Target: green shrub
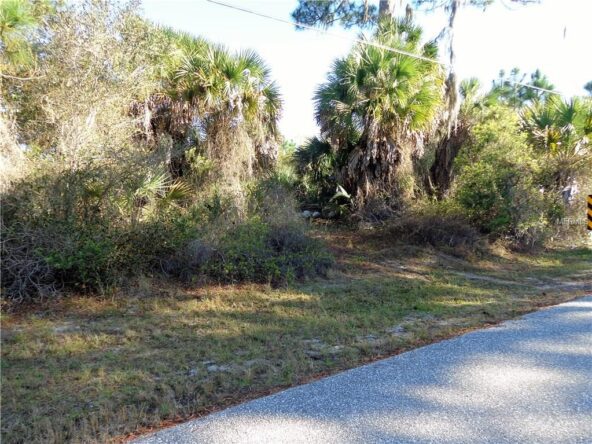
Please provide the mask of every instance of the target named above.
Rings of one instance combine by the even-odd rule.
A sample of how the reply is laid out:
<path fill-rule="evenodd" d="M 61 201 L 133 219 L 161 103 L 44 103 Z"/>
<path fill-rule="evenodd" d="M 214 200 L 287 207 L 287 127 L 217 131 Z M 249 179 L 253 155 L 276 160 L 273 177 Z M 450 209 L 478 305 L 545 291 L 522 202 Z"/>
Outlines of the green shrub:
<path fill-rule="evenodd" d="M 221 282 L 247 282 L 268 283 L 278 285 L 318 275 L 325 275 L 334 260 L 320 242 L 307 236 L 300 225 L 289 224 L 281 225 L 268 225 L 257 217 L 234 226 L 217 240 L 209 241 L 195 239 L 189 242 L 168 260 L 164 264 L 164 270 L 185 280 L 193 280 L 201 278 L 209 278 Z"/>
<path fill-rule="evenodd" d="M 46 298 L 56 294 L 58 290 L 70 288 L 78 290 L 98 290 L 114 283 L 113 261 L 115 246 L 105 233 L 98 229 L 89 231 L 73 225 L 54 224 L 36 227 L 10 226 L 3 229 L 2 256 L 2 271 L 4 296 L 18 302 L 30 299 Z"/>
<path fill-rule="evenodd" d="M 207 222 L 197 230 L 197 234 L 163 262 L 163 268 L 167 273 L 177 276 L 186 281 L 207 278 L 222 282 L 249 282 L 270 283 L 277 285 L 312 276 L 325 274 L 332 262 L 332 258 L 320 242 L 309 237 L 306 233 L 307 226 L 296 210 L 296 202 L 284 180 L 272 173 L 252 183 L 247 187 L 247 197 L 246 214 L 241 216 L 224 211 L 225 205 L 212 207 L 211 216 L 206 218 Z M 204 208 L 194 210 L 194 213 L 204 215 Z"/>
<path fill-rule="evenodd" d="M 73 173 L 33 172 L 3 195 L 2 283 L 5 298 L 17 302 L 48 297 L 63 290 L 100 291 L 120 283 L 129 277 L 163 271 L 187 281 L 199 276 L 223 282 L 252 281 L 278 284 L 326 272 L 332 260 L 318 242 L 305 235 L 306 225 L 295 209 L 296 203 L 285 183 L 272 173 L 244 188 L 243 208 L 237 205 L 235 196 L 224 193 L 216 187 L 192 196 L 192 203 L 187 206 L 178 205 L 167 197 L 166 181 L 154 175 L 159 180 L 123 180 L 89 193 L 89 185 L 110 174 L 104 170 L 92 169 Z"/>
<path fill-rule="evenodd" d="M 298 177 L 294 160 L 294 155 L 297 148 L 295 142 L 291 141 L 285 141 L 280 147 L 277 161 L 271 173 L 275 179 L 275 181 L 282 184 L 286 187 L 292 189 L 298 185 Z"/>
<path fill-rule="evenodd" d="M 196 236 L 199 219 L 193 221 L 180 218 L 174 220 L 163 219 L 148 221 L 113 231 L 112 234 L 116 248 L 114 252 L 117 256 L 113 261 L 119 273 L 123 276 L 132 276 L 147 272 L 157 271 L 161 269 L 163 259 L 168 257 L 184 245 L 190 239 Z"/>
<path fill-rule="evenodd" d="M 44 252 L 40 252 L 47 265 L 55 270 L 58 278 L 63 284 L 82 288 L 96 290 L 110 283 L 111 277 L 109 271 L 111 258 L 115 247 L 109 239 L 103 239 L 97 236 L 89 236 L 84 233 L 71 233 L 75 235 L 66 239 L 68 242 L 59 246 L 54 244 L 51 249 Z"/>
<path fill-rule="evenodd" d="M 453 201 L 460 206 L 470 221 L 481 230 L 495 238 L 504 237 L 521 246 L 534 246 L 543 242 L 551 232 L 550 227 L 554 220 L 561 216 L 561 208 L 555 195 L 546 192 L 540 186 L 540 162 L 520 131 L 517 116 L 509 110 L 495 106 L 473 130 L 473 144 L 465 149 L 457 162 L 459 172 L 453 191 Z"/>
<path fill-rule="evenodd" d="M 17 150 L 26 160 L 27 170 L 2 183 L 2 297 L 17 302 L 50 296 L 62 290 L 100 291 L 131 276 L 163 271 L 189 277 L 199 273 L 226 281 L 248 280 L 281 282 L 323 270 L 328 259 L 321 247 L 304 235 L 304 228 L 289 190 L 296 180 L 290 154 L 294 147 L 285 146 L 275 170 L 270 169 L 281 137 L 276 125 L 282 102 L 262 60 L 252 52 L 232 54 L 202 39 L 156 28 L 139 17 L 134 4 L 88 1 L 81 7 L 65 4 L 39 23 L 39 32 L 29 36 L 38 57 L 34 82 L 17 82 L 17 77 L 3 79 L 0 107 L 10 119 L 10 129 L 0 121 L 2 134 L 7 133 L 11 151 Z M 230 98 L 226 91 L 185 76 L 197 72 L 233 85 L 241 93 Z"/>
<path fill-rule="evenodd" d="M 306 235 L 306 225 L 296 210 L 296 202 L 285 181 L 274 174 L 270 174 L 250 185 L 248 195 L 248 213 L 246 219 L 235 220 L 213 238 L 205 232 L 204 238 L 211 238 L 210 243 L 198 242 L 191 243 L 190 262 L 203 274 L 223 282 L 269 282 L 276 285 L 315 275 L 324 275 L 332 263 L 332 259 L 320 242 Z"/>
<path fill-rule="evenodd" d="M 3 227 L 2 252 L 2 282 L 5 298 L 17 302 L 50 297 L 62 290 L 89 291 L 99 291 L 122 282 L 125 278 L 160 269 L 161 259 L 173 253 L 194 233 L 176 225 L 160 221 L 124 227 L 93 224 L 83 225 L 54 222 L 33 227 L 13 224 Z"/>
<path fill-rule="evenodd" d="M 308 237 L 297 227 L 288 225 L 280 226 L 270 226 L 254 220 L 241 225 L 221 239 L 218 249 L 219 254 L 207 267 L 207 274 L 222 280 L 234 282 L 239 281 L 268 282 L 275 284 L 288 282 L 308 276 L 323 275 L 331 264 L 331 259 L 318 242 Z"/>

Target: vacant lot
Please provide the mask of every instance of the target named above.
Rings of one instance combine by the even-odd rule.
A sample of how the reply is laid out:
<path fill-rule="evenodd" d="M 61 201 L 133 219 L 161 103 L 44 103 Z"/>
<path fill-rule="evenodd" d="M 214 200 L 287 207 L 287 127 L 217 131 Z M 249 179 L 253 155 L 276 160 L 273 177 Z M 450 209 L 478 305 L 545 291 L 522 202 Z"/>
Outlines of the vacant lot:
<path fill-rule="evenodd" d="M 266 286 L 218 286 L 184 287 L 146 277 L 133 287 L 102 298 L 74 297 L 43 307 L 2 315 L 2 442 L 117 441 L 132 433 L 194 416 L 261 394 L 478 327 L 486 326 L 540 307 L 576 297 L 589 291 L 592 282 L 591 249 L 550 250 L 535 256 L 512 254 L 503 251 L 466 259 L 433 250 L 385 242 L 345 231 L 319 232 L 332 245 L 338 263 L 328 278 L 277 289 Z"/>

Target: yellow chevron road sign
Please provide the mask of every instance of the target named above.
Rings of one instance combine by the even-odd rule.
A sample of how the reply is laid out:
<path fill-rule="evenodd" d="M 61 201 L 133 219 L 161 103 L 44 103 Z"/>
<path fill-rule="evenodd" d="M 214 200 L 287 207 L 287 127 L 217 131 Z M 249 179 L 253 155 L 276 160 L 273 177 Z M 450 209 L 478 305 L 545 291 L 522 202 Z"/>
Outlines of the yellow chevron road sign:
<path fill-rule="evenodd" d="M 588 230 L 592 230 L 592 194 L 591 194 L 587 196 L 587 226 Z"/>

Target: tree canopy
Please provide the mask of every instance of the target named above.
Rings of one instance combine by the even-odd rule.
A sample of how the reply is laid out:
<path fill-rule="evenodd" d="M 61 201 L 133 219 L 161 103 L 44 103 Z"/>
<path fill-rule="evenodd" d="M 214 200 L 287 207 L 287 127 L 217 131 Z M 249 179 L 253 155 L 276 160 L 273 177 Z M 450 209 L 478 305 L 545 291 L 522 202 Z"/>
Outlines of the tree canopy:
<path fill-rule="evenodd" d="M 321 85 L 315 95 L 316 117 L 321 129 L 321 134 L 338 150 L 348 152 L 348 159 L 341 172 L 344 184 L 362 203 L 367 198 L 386 191 L 404 196 L 412 192 L 413 185 L 403 180 L 402 170 L 408 168 L 412 153 L 421 147 L 421 131 L 429 127 L 441 102 L 443 77 L 440 66 L 428 61 L 394 52 L 384 48 L 360 43 L 355 46 L 347 57 L 336 60 L 325 84 Z M 421 29 L 408 20 L 384 20 L 379 24 L 371 42 L 432 58 L 437 50 L 434 44 L 421 44 Z"/>
<path fill-rule="evenodd" d="M 519 108 L 527 104 L 546 99 L 553 94 L 554 86 L 544 74 L 540 70 L 536 70 L 528 76 L 526 73 L 521 73 L 519 68 L 513 68 L 508 75 L 504 70 L 500 71 L 498 79 L 493 81 L 492 88 L 490 93 L 491 97 L 512 107 Z"/>
<path fill-rule="evenodd" d="M 356 27 L 367 28 L 377 24 L 381 11 L 387 11 L 392 15 L 394 8 L 394 1 L 380 1 L 380 8 L 366 0 L 299 0 L 297 6 L 292 13 L 294 20 L 303 24 L 325 28 L 338 25 L 348 28 Z M 454 6 L 461 6 L 460 0 L 412 0 L 411 6 L 428 10 L 444 9 L 449 12 Z M 484 9 L 495 2 L 495 0 L 470 0 L 465 4 Z M 536 3 L 540 0 L 509 0 L 514 3 L 523 4 Z"/>

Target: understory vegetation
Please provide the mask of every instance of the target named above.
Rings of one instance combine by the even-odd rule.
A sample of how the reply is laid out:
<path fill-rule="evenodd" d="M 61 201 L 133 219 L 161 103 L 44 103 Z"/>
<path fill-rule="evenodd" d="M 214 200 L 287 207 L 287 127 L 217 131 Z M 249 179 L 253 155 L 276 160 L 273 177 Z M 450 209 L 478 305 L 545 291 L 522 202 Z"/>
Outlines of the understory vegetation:
<path fill-rule="evenodd" d="M 344 24 L 369 29 L 343 58 L 337 58 L 313 98 L 320 133 L 300 145 L 284 139 L 278 127 L 284 102 L 270 69 L 255 51 L 233 52 L 217 43 L 146 21 L 135 1 L 0 0 L 0 99 L 2 382 L 2 442 L 105 442 L 205 412 L 244 399 L 523 313 L 533 308 L 573 298 L 589 284 L 592 254 L 586 239 L 585 195 L 592 192 L 592 97 L 562 97 L 539 69 L 527 79 L 517 69 L 501 74 L 488 89 L 472 78 L 460 82 L 438 62 L 439 42 L 428 40 L 409 12 L 401 19 L 374 8 L 352 8 Z M 313 24 L 320 2 L 301 1 L 296 15 Z M 357 23 L 363 11 L 373 21 Z M 325 13 L 337 4 L 328 0 Z"/>
<path fill-rule="evenodd" d="M 132 5 L 95 2 L 68 5 L 11 1 L 2 3 L 3 41 L 13 42 L 20 52 L 3 51 L 3 128 L 13 136 L 3 142 L 9 169 L 19 172 L 3 185 L 2 238 L 2 282 L 5 300 L 15 303 L 48 298 L 69 290 L 103 292 L 131 277 L 155 273 L 180 276 L 186 281 L 210 278 L 223 282 L 250 281 L 278 284 L 325 272 L 332 260 L 320 244 L 307 236 L 290 191 L 277 179 L 272 169 L 281 139 L 276 126 L 281 110 L 281 99 L 267 67 L 255 52 L 232 53 L 220 46 L 192 36 L 152 25 L 139 17 Z"/>
<path fill-rule="evenodd" d="M 412 87 L 408 76 L 424 82 L 430 79 L 425 73 L 404 71 L 407 67 L 403 56 L 391 54 L 380 59 L 384 66 L 357 52 L 357 47 L 347 58 L 337 62 L 326 83 L 317 92 L 317 117 L 321 130 L 321 138 L 313 138 L 294 152 L 300 194 L 304 201 L 335 217 L 348 214 L 351 220 L 400 225 L 400 219 L 414 215 L 418 221 L 435 213 L 468 222 L 491 241 L 502 238 L 519 248 L 533 248 L 561 235 L 559 224 L 563 218 L 582 216 L 584 197 L 591 184 L 589 172 L 592 160 L 590 145 L 592 114 L 591 98 L 579 97 L 567 100 L 550 93 L 537 97 L 495 83 L 490 91 L 482 93 L 476 78 L 461 82 L 460 91 L 462 101 L 456 123 L 449 129 L 445 127 L 444 110 L 437 111 L 438 102 L 419 85 Z M 379 24 L 378 41 L 383 32 L 408 35 L 417 31 L 404 21 L 397 24 L 389 22 L 387 31 Z M 387 98 L 388 89 L 376 85 L 376 79 L 394 85 L 406 84 L 411 89 L 395 88 L 393 98 Z M 396 108 L 397 101 L 414 104 L 403 111 Z M 398 45 L 396 39 L 389 44 L 409 51 L 410 45 Z M 583 219 L 578 231 L 584 237 L 585 229 Z M 388 135 L 369 134 L 370 128 Z M 439 84 L 437 75 L 431 82 L 432 88 Z"/>
<path fill-rule="evenodd" d="M 314 97 L 320 135 L 298 148 L 284 141 L 277 128 L 282 106 L 280 93 L 262 59 L 252 51 L 233 52 L 206 40 L 142 20 L 134 4 L 90 1 L 80 4 L 11 0 L 2 3 L 2 151 L 3 155 L 2 256 L 3 300 L 11 305 L 55 296 L 69 291 L 104 292 L 136 277 L 158 273 L 188 282 L 269 282 L 275 285 L 326 273 L 332 259 L 320 242 L 310 239 L 300 209 L 325 219 L 384 229 L 396 236 L 442 244 L 477 245 L 484 237 L 491 242 L 501 238 L 518 248 L 533 248 L 561 235 L 559 221 L 580 211 L 582 191 L 590 186 L 592 115 L 591 99 L 580 96 L 567 101 L 550 92 L 553 87 L 538 70 L 530 80 L 546 91 L 508 87 L 520 73 L 515 69 L 508 78 L 503 72 L 487 93 L 474 78 L 460 83 L 461 104 L 452 125 L 447 107 L 445 74 L 441 66 L 430 61 L 437 56 L 437 44 L 423 41 L 421 28 L 411 18 L 379 20 L 368 44 L 357 43 L 348 55 L 336 61 Z M 442 227 L 449 219 L 456 227 L 453 241 Z"/>

